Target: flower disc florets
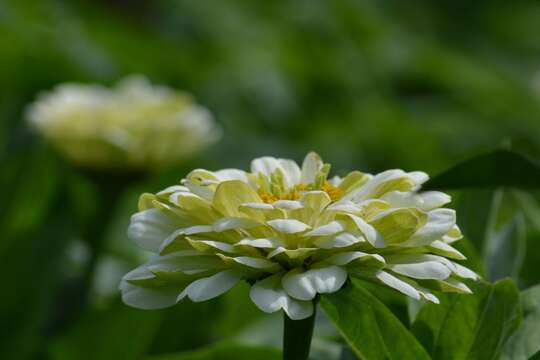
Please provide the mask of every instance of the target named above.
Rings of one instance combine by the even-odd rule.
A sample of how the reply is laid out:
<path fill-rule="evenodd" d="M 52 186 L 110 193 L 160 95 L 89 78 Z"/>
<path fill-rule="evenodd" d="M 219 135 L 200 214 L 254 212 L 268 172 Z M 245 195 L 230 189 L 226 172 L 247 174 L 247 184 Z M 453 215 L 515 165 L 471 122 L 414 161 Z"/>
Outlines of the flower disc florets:
<path fill-rule="evenodd" d="M 209 111 L 195 103 L 190 95 L 163 86 L 153 85 L 142 76 L 131 76 L 121 81 L 111 89 L 99 85 L 77 84 L 62 84 L 51 92 L 40 95 L 37 101 L 29 106 L 27 114 L 28 120 L 47 140 L 69 159 L 81 165 L 100 168 L 128 168 L 143 169 L 161 167 L 172 165 L 200 151 L 218 139 L 221 133 Z"/>
<path fill-rule="evenodd" d="M 451 201 L 449 196 L 437 191 L 417 192 L 429 176 L 422 172 L 386 171 L 375 176 L 355 171 L 342 178 L 338 177 L 328 178 L 330 166 L 322 162 L 318 155 L 311 153 L 306 156 L 301 168 L 292 160 L 264 157 L 253 160 L 250 172 L 234 169 L 216 171 L 194 170 L 178 185 L 170 187 L 156 194 L 143 194 L 140 199 L 140 212 L 132 216 L 128 235 L 142 248 L 156 254 L 149 262 L 127 274 L 120 285 L 125 303 L 140 308 L 161 308 L 171 306 L 185 297 L 195 301 L 203 301 L 223 294 L 241 280 L 247 280 L 251 284 L 250 297 L 261 310 L 271 313 L 283 309 L 291 319 L 304 319 L 313 313 L 313 300 L 317 295 L 339 291 L 348 277 L 357 277 L 378 282 L 395 289 L 413 298 L 439 302 L 429 289 L 462 292 L 471 292 L 459 278 L 477 279 L 477 274 L 452 261 L 466 258 L 450 244 L 462 237 L 453 210 L 440 207 Z"/>

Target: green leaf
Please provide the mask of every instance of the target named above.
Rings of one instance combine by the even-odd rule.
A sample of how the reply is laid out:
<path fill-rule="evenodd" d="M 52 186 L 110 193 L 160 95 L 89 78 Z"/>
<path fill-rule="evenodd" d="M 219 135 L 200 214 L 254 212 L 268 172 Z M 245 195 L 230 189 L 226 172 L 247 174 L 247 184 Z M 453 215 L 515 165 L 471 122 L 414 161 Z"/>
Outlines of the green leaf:
<path fill-rule="evenodd" d="M 514 333 L 505 346 L 502 355 L 501 360 L 525 360 L 530 358 L 535 354 L 540 352 L 540 284 L 531 288 L 522 291 L 521 296 L 521 300 L 524 316 L 524 320 L 522 326 Z"/>
<path fill-rule="evenodd" d="M 540 273 L 538 270 L 538 265 L 540 262 L 540 231 L 529 231 L 527 242 L 527 249 L 522 267 L 519 276 L 520 280 L 520 284 L 524 287 L 533 286 L 540 282 Z"/>
<path fill-rule="evenodd" d="M 433 359 L 450 359 L 454 360 L 465 359 L 469 360 L 480 359 L 497 359 L 506 341 L 518 327 L 521 321 L 521 309 L 518 289 L 510 279 L 505 279 L 492 284 L 482 282 L 471 285 L 473 295 L 443 294 L 439 296 L 441 301 L 439 305 L 430 303 L 423 306 L 412 327 L 412 331 L 428 351 Z"/>
<path fill-rule="evenodd" d="M 488 224 L 494 196 L 494 189 L 467 189 L 459 192 L 456 197 L 456 208 L 458 225 L 466 237 L 476 249 L 479 253 L 483 253 L 486 232 L 486 228 Z M 460 241 L 455 244 L 462 243 Z"/>
<path fill-rule="evenodd" d="M 281 352 L 275 348 L 267 347 L 250 346 L 230 344 L 231 343 L 221 343 L 211 346 L 209 346 L 199 350 L 174 354 L 170 354 L 150 357 L 148 360 L 250 360 L 254 359 L 261 360 L 281 360 Z"/>
<path fill-rule="evenodd" d="M 540 188 L 540 166 L 522 155 L 508 150 L 500 149 L 492 152 L 474 157 L 452 167 L 441 174 L 435 177 L 425 184 L 424 189 L 453 189 L 474 188 L 503 187 Z"/>
<path fill-rule="evenodd" d="M 509 191 L 497 190 L 494 194 L 492 205 L 486 230 L 486 237 L 484 247 L 484 260 L 486 268 L 486 275 L 488 280 L 495 281 L 507 277 L 511 277 L 516 280 L 523 262 L 525 254 L 527 238 L 526 227 L 524 216 L 517 203 L 513 193 Z"/>
<path fill-rule="evenodd" d="M 417 360 L 430 358 L 422 346 L 406 328 L 392 313 L 387 307 L 368 291 L 359 285 L 359 283 L 354 280 L 335 294 L 322 296 L 321 305 L 327 315 L 336 326 L 357 355 L 365 360 L 380 359 L 413 359 Z"/>

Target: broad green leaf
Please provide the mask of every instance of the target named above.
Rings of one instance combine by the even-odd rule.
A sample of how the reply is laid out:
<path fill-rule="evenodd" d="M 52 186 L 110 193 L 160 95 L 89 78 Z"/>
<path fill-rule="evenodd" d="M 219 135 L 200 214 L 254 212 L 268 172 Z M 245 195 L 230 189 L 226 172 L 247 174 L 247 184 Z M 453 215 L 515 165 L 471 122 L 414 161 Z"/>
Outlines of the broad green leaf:
<path fill-rule="evenodd" d="M 336 326 L 356 354 L 364 360 L 381 359 L 398 359 L 402 360 L 413 359 L 418 360 L 430 358 L 422 346 L 406 328 L 392 313 L 387 307 L 368 291 L 353 280 L 338 292 L 321 297 L 321 305 L 327 315 Z"/>
<path fill-rule="evenodd" d="M 540 231 L 529 231 L 527 238 L 527 249 L 522 267 L 519 276 L 520 280 L 520 284 L 525 287 L 533 286 L 540 282 L 540 273 L 538 270 L 538 264 L 540 264 Z"/>
<path fill-rule="evenodd" d="M 540 273 L 537 269 L 540 262 L 540 206 L 538 201 L 533 194 L 520 192 L 516 192 L 516 197 L 526 217 L 527 229 L 527 233 L 526 250 L 523 263 L 520 270 L 519 278 L 521 287 L 526 288 L 540 283 Z"/>
<path fill-rule="evenodd" d="M 430 180 L 424 187 L 426 189 L 452 189 L 475 188 L 500 187 L 540 188 L 540 166 L 534 162 L 520 154 L 508 150 L 500 149 L 492 152 L 474 157 L 456 165 Z"/>
<path fill-rule="evenodd" d="M 249 346 L 232 344 L 223 342 L 225 343 L 216 344 L 212 346 L 208 346 L 199 350 L 174 354 L 168 354 L 146 358 L 149 360 L 250 360 L 254 359 L 261 360 L 281 360 L 281 352 L 274 348 L 269 347 Z"/>
<path fill-rule="evenodd" d="M 522 291 L 521 296 L 521 302 L 523 310 L 523 314 L 524 318 L 522 326 L 515 332 L 506 344 L 502 353 L 501 360 L 527 360 L 535 354 L 540 351 L 540 284 L 531 288 Z"/>
<path fill-rule="evenodd" d="M 464 234 L 474 246 L 479 254 L 483 252 L 485 236 L 494 197 L 494 189 L 466 189 L 459 192 L 456 197 L 456 204 L 457 222 Z M 462 243 L 460 241 L 455 244 Z"/>
<path fill-rule="evenodd" d="M 526 229 L 525 220 L 522 212 L 519 208 L 513 193 L 509 191 L 497 190 L 494 194 L 492 205 L 486 230 L 486 236 L 484 248 L 484 260 L 486 268 L 486 275 L 488 280 L 493 281 L 501 279 L 505 277 L 511 277 L 517 280 L 518 274 L 523 262 L 526 246 Z"/>
<path fill-rule="evenodd" d="M 521 321 L 521 309 L 518 289 L 511 280 L 505 279 L 492 284 L 482 282 L 471 285 L 473 295 L 446 294 L 440 294 L 441 304 L 427 304 L 423 306 L 412 326 L 412 331 L 434 359 L 468 360 L 483 359 L 497 359 L 500 354 L 504 344 L 518 327 Z"/>

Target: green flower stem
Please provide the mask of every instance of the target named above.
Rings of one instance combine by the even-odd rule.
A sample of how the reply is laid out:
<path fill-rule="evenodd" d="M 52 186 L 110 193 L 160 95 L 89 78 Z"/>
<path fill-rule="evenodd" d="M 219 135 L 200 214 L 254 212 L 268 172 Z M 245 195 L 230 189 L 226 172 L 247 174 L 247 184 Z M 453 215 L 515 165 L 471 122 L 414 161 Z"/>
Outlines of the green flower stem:
<path fill-rule="evenodd" d="M 316 306 L 314 306 L 313 314 L 308 318 L 301 320 L 291 320 L 284 312 L 284 323 L 283 346 L 283 360 L 304 360 L 308 359 L 313 332 L 316 314 Z"/>

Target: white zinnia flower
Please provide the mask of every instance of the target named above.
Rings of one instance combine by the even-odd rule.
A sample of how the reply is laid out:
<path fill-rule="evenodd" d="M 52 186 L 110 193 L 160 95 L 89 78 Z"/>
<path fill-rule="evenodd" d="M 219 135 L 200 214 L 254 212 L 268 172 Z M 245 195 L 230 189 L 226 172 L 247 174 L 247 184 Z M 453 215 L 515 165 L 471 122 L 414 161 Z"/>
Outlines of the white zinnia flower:
<path fill-rule="evenodd" d="M 243 279 L 252 284 L 250 295 L 254 303 L 265 312 L 284 310 L 291 319 L 304 319 L 313 313 L 313 301 L 317 295 L 339 291 L 349 276 L 369 279 L 393 288 L 413 298 L 439 302 L 430 289 L 461 292 L 471 292 L 459 278 L 477 279 L 476 273 L 452 261 L 466 258 L 450 244 L 461 238 L 454 210 L 441 207 L 451 201 L 448 195 L 437 191 L 419 192 L 421 186 L 429 177 L 423 172 L 386 171 L 375 176 L 354 171 L 343 178 L 337 177 L 327 180 L 330 166 L 322 162 L 318 155 L 309 153 L 300 168 L 294 161 L 265 157 L 253 160 L 250 173 L 235 169 L 226 169 L 213 172 L 200 169 L 192 171 L 180 185 L 172 186 L 156 194 L 142 194 L 139 205 L 140 211 L 132 217 L 128 235 L 141 247 L 156 254 L 149 262 L 125 275 L 120 285 L 124 302 L 135 307 L 149 309 L 168 307 L 187 297 L 196 302 L 211 299 L 224 293 Z"/>
<path fill-rule="evenodd" d="M 188 95 L 163 86 L 153 85 L 141 76 L 131 76 L 121 81 L 112 89 L 98 85 L 76 84 L 66 83 L 58 86 L 51 92 L 40 95 L 37 101 L 29 106 L 27 114 L 28 120 L 43 136 L 67 157 L 75 162 L 85 166 L 107 168 L 124 167 L 144 169 L 160 167 L 173 164 L 200 151 L 218 139 L 220 132 L 208 110 L 194 103 L 192 98 Z"/>

